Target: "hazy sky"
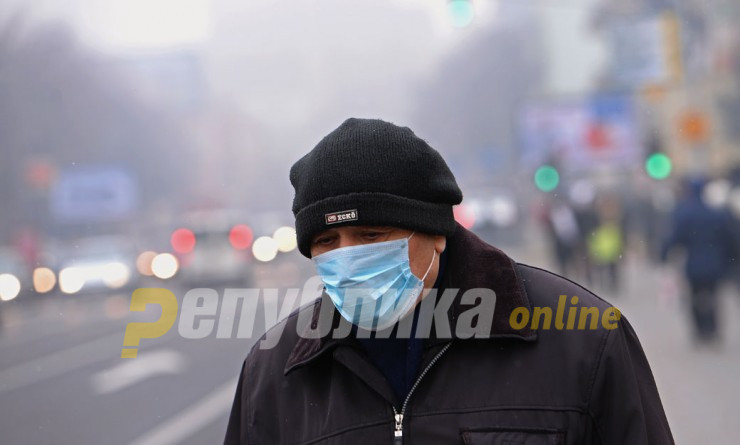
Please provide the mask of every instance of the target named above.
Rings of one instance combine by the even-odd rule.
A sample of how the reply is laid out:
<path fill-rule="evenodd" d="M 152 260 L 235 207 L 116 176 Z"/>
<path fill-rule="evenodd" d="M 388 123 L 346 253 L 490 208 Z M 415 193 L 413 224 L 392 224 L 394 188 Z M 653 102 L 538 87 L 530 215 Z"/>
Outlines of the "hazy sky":
<path fill-rule="evenodd" d="M 268 127 L 292 128 L 296 135 L 283 134 L 286 144 L 303 137 L 314 139 L 347 116 L 382 117 L 402 123 L 413 108 L 410 98 L 432 77 L 443 59 L 466 46 L 483 27 L 506 26 L 512 8 L 538 4 L 535 10 L 544 31 L 547 65 L 546 88 L 557 93 L 571 93 L 588 88 L 600 63 L 600 45 L 588 36 L 586 28 L 588 6 L 595 0 L 569 0 L 565 3 L 548 0 L 521 2 L 509 0 L 474 0 L 476 15 L 469 27 L 457 28 L 451 23 L 447 0 L 280 0 L 262 1 L 240 0 L 32 0 L 5 0 L 6 10 L 22 4 L 29 16 L 40 20 L 61 19 L 69 23 L 84 42 L 104 52 L 115 54 L 167 51 L 180 47 L 189 48 L 201 55 L 213 99 L 232 104 Z"/>
<path fill-rule="evenodd" d="M 424 73 L 433 70 L 439 59 L 496 18 L 496 1 L 476 2 L 476 16 L 470 27 L 463 29 L 452 27 L 446 0 L 276 0 L 268 1 L 228 0 L 33 0 L 7 0 L 6 10 L 22 4 L 29 17 L 42 20 L 60 19 L 70 24 L 83 42 L 111 54 L 170 50 L 177 47 L 192 47 L 204 56 L 213 89 L 217 96 L 238 102 L 251 114 L 269 117 L 279 113 L 286 123 L 296 123 L 313 114 L 321 103 L 343 102 L 349 94 L 361 95 L 380 90 L 400 100 L 381 111 L 398 110 L 403 106 L 402 93 L 410 88 L 409 83 L 425 77 Z M 356 112 L 379 112 L 373 105 L 366 107 L 359 103 Z"/>
<path fill-rule="evenodd" d="M 306 12 L 310 15 L 322 15 L 335 23 L 348 19 L 350 23 L 365 11 L 373 10 L 373 17 L 391 21 L 394 15 L 410 11 L 425 18 L 429 26 L 428 32 L 449 37 L 460 34 L 451 24 L 446 0 L 379 0 L 371 2 L 355 0 L 304 0 L 299 2 L 286 0 L 262 1 L 238 0 L 64 0 L 5 0 L 0 12 L 22 8 L 33 18 L 45 20 L 60 18 L 69 22 L 86 41 L 108 50 L 139 49 L 154 49 L 177 45 L 203 42 L 213 35 L 214 30 L 218 25 L 218 17 L 226 13 L 245 13 L 269 25 L 271 18 L 283 16 L 306 17 Z M 474 26 L 480 26 L 493 18 L 498 7 L 496 1 L 476 1 Z M 375 26 L 383 27 L 385 23 L 379 22 Z"/>
<path fill-rule="evenodd" d="M 467 60 L 472 71 L 478 66 L 500 65 L 505 70 L 506 59 L 476 63 L 489 55 L 476 41 L 495 27 L 516 26 L 517 20 L 527 16 L 521 23 L 538 23 L 546 35 L 532 28 L 531 37 L 545 40 L 546 87 L 559 94 L 587 88 L 597 67 L 598 51 L 584 29 L 588 15 L 586 6 L 596 0 L 567 0 L 567 7 L 560 7 L 560 0 L 519 1 L 515 0 L 473 0 L 477 13 L 468 27 L 453 27 L 446 0 L 68 0 L 6 0 L 0 4 L 0 15 L 22 5 L 28 18 L 37 21 L 61 20 L 69 24 L 83 43 L 103 53 L 128 56 L 180 50 L 191 51 L 202 66 L 208 95 L 203 116 L 214 110 L 238 110 L 239 127 L 245 132 L 255 128 L 262 161 L 282 174 L 291 163 L 349 116 L 381 118 L 406 126 L 418 118 L 420 97 L 432 87 L 445 89 L 448 80 L 452 91 L 465 91 L 454 86 L 461 79 L 439 79 L 442 65 L 455 60 Z M 208 140 L 200 147 L 204 156 L 211 157 L 214 141 Z M 476 47 L 476 54 L 462 59 L 454 55 L 468 51 Z M 250 134 L 235 136 L 238 141 L 251 139 Z M 516 49 L 521 42 L 504 42 Z M 283 180 L 284 194 L 288 197 L 287 182 Z M 271 174 L 265 167 L 259 172 Z"/>
<path fill-rule="evenodd" d="M 313 76 L 339 84 L 339 94 L 346 94 L 341 87 L 342 78 L 353 78 L 363 82 L 388 83 L 390 79 L 423 75 L 424 71 L 433 69 L 436 61 L 475 35 L 476 30 L 496 24 L 502 6 L 535 5 L 546 33 L 545 43 L 551 67 L 547 87 L 556 91 L 572 92 L 587 85 L 602 56 L 598 42 L 588 36 L 587 23 L 589 6 L 596 0 L 537 0 L 513 3 L 509 0 L 474 0 L 475 18 L 469 27 L 461 29 L 453 26 L 447 0 L 281 0 L 263 1 L 241 0 L 64 0 L 4 0 L 6 12 L 20 5 L 30 17 L 43 20 L 61 19 L 69 23 L 84 42 L 109 53 L 168 50 L 179 46 L 202 48 L 218 68 L 216 89 L 232 94 L 224 65 L 232 63 L 231 72 L 241 63 L 252 63 L 256 60 L 269 66 L 252 67 L 252 73 L 257 71 L 278 77 L 287 68 L 281 59 L 288 57 L 294 60 L 294 69 L 302 70 L 301 64 L 308 64 L 307 78 Z M 287 108 L 284 113 L 304 116 L 305 110 Z M 330 63 L 334 73 L 326 73 L 327 67 Z M 285 90 L 282 94 L 296 94 Z"/>

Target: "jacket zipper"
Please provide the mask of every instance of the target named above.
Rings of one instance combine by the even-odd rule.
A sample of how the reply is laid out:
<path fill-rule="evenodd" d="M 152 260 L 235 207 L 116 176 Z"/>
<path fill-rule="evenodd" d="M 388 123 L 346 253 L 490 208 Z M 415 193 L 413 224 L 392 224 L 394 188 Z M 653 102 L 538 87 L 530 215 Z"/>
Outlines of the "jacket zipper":
<path fill-rule="evenodd" d="M 393 445 L 403 445 L 403 421 L 405 412 L 410 398 L 421 381 L 430 369 L 449 348 L 452 344 L 448 342 L 435 356 L 418 377 L 407 395 L 402 405 L 400 413 L 397 411 L 395 406 L 392 406 L 395 420 L 394 438 Z"/>

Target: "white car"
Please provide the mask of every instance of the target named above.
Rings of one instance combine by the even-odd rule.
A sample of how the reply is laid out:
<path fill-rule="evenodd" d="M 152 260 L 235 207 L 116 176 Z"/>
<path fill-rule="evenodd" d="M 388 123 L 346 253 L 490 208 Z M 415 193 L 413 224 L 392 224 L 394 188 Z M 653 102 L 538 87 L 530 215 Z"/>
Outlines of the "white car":
<path fill-rule="evenodd" d="M 252 275 L 251 271 L 254 258 L 251 250 L 253 235 L 251 227 L 247 225 L 243 217 L 229 213 L 219 212 L 201 212 L 187 215 L 181 219 L 181 224 L 171 234 L 171 245 L 180 262 L 179 277 L 188 286 L 228 285 L 243 286 L 249 285 Z"/>
<path fill-rule="evenodd" d="M 68 294 L 73 294 L 83 291 L 100 291 L 130 288 L 136 285 L 139 277 L 135 265 L 137 252 L 134 243 L 129 239 L 123 236 L 112 235 L 89 237 L 66 243 L 56 248 L 54 258 L 57 268 L 58 284 L 61 291 Z"/>

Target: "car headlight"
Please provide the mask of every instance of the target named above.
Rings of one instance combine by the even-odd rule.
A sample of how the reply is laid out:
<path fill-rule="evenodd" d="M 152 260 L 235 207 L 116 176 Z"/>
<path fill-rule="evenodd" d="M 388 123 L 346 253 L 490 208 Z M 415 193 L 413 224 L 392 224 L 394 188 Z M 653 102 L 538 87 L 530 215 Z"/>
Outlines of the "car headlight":
<path fill-rule="evenodd" d="M 262 262 L 268 262 L 274 259 L 278 252 L 278 243 L 271 237 L 266 236 L 262 236 L 256 240 L 252 246 L 253 255 L 254 255 L 256 259 Z"/>
<path fill-rule="evenodd" d="M 21 286 L 20 280 L 14 275 L 7 273 L 3 273 L 5 274 L 0 274 L 0 300 L 4 301 L 8 301 L 12 300 L 17 297 L 20 292 Z"/>
<path fill-rule="evenodd" d="M 172 277 L 178 272 L 179 265 L 176 257 L 168 253 L 163 253 L 156 255 L 152 261 L 151 268 L 154 275 L 161 279 L 167 279 Z"/>
<path fill-rule="evenodd" d="M 33 280 L 34 290 L 38 293 L 46 293 L 52 290 L 56 283 L 56 278 L 55 274 L 51 269 L 44 267 L 39 267 L 33 270 Z"/>
<path fill-rule="evenodd" d="M 285 253 L 290 252 L 296 248 L 297 244 L 296 231 L 291 227 L 284 226 L 277 229 L 273 234 L 273 238 L 277 244 L 278 251 Z"/>
<path fill-rule="evenodd" d="M 130 269 L 126 264 L 119 262 L 111 262 L 103 266 L 101 272 L 101 277 L 106 286 L 112 289 L 114 289 L 122 287 L 128 283 L 130 278 Z"/>
<path fill-rule="evenodd" d="M 68 294 L 72 294 L 81 290 L 84 285 L 86 280 L 84 271 L 78 267 L 68 267 L 61 270 L 59 274 L 59 286 L 61 291 Z"/>

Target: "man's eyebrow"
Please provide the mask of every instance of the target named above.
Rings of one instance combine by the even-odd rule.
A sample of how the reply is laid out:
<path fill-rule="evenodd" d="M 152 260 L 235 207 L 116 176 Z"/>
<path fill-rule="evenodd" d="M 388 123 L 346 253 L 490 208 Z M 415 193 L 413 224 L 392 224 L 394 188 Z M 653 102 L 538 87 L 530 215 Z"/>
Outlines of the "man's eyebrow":
<path fill-rule="evenodd" d="M 331 235 L 332 234 L 336 232 L 333 230 L 327 230 L 314 235 L 312 239 L 315 240 L 323 236 Z"/>

